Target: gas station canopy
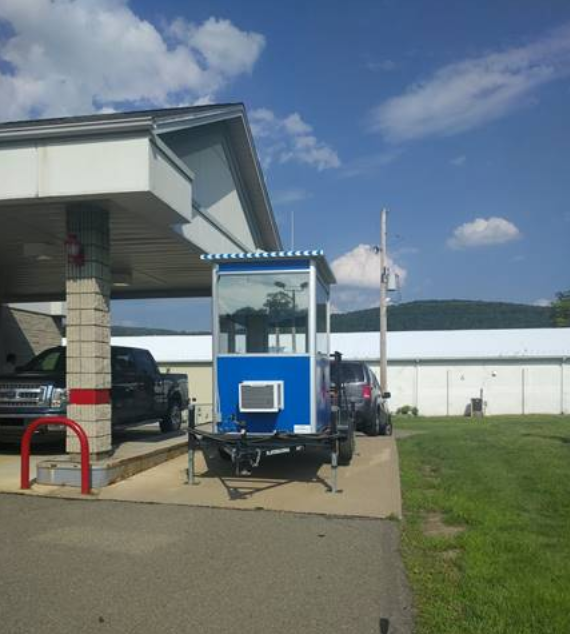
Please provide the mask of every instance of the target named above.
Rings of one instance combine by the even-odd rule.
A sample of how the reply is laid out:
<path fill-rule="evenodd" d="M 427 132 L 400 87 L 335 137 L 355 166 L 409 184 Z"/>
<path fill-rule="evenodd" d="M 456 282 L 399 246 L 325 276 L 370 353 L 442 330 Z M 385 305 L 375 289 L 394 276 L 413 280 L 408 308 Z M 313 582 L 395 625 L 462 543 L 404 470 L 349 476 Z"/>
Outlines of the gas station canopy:
<path fill-rule="evenodd" d="M 109 225 L 113 298 L 193 296 L 210 295 L 211 270 L 199 257 L 204 252 L 271 251 L 282 248 L 243 105 L 231 104 L 109 114 L 0 124 L 0 297 L 3 302 L 16 302 L 65 299 L 66 210 L 75 206 L 94 206 L 109 211 Z"/>

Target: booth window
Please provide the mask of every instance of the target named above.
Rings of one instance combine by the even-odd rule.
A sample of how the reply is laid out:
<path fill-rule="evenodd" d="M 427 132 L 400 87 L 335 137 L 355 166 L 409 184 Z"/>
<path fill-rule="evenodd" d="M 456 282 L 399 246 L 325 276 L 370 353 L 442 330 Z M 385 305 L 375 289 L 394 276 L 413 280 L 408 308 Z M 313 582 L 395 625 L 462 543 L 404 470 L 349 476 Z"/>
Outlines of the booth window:
<path fill-rule="evenodd" d="M 308 329 L 309 277 L 308 273 L 289 273 L 285 274 L 273 273 L 244 274 L 220 275 L 218 287 L 219 354 L 253 354 L 258 353 L 277 354 L 308 353 Z"/>

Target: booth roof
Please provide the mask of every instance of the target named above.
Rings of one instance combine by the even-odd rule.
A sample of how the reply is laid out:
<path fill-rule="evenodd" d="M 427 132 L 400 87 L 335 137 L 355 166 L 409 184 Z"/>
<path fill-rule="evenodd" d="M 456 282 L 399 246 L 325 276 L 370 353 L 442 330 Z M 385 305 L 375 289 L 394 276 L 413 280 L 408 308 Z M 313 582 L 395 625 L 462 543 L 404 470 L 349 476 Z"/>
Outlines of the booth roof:
<path fill-rule="evenodd" d="M 287 251 L 276 251 L 268 252 L 264 251 L 233 253 L 214 253 L 201 255 L 201 260 L 207 261 L 224 263 L 240 261 L 271 260 L 305 260 L 309 259 L 315 261 L 318 271 L 325 282 L 329 284 L 336 284 L 336 279 L 324 255 L 323 250 L 289 250 Z"/>

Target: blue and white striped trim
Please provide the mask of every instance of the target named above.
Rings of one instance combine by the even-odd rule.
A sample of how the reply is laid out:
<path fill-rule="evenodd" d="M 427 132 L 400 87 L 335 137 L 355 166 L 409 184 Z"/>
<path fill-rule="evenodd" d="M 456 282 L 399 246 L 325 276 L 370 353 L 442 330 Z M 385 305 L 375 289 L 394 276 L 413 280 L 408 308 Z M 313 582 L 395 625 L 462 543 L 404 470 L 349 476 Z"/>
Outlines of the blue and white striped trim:
<path fill-rule="evenodd" d="M 200 260 L 213 261 L 240 260 L 269 259 L 299 258 L 301 257 L 309 258 L 316 257 L 323 257 L 324 253 L 323 250 L 288 250 L 290 251 L 259 252 L 237 253 L 229 253 L 201 254 Z"/>

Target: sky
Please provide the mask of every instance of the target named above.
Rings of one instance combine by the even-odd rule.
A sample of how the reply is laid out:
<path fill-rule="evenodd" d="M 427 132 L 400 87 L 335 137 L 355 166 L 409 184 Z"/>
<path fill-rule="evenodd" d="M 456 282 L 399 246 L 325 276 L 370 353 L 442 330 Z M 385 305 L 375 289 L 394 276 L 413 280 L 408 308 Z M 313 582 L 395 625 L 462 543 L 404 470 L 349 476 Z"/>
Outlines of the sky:
<path fill-rule="evenodd" d="M 285 247 L 292 246 L 291 217 L 295 217 L 295 248 L 323 248 L 339 280 L 332 299 L 336 311 L 354 310 L 378 304 L 376 265 L 380 208 L 387 207 L 389 255 L 400 285 L 390 301 L 461 298 L 546 304 L 557 291 L 569 289 L 569 4 L 562 0 L 405 1 L 401 0 L 226 1 L 133 0 L 0 0 L 0 120 L 218 102 L 245 102 Z M 207 300 L 113 302 L 113 323 L 194 330 L 209 328 Z"/>

